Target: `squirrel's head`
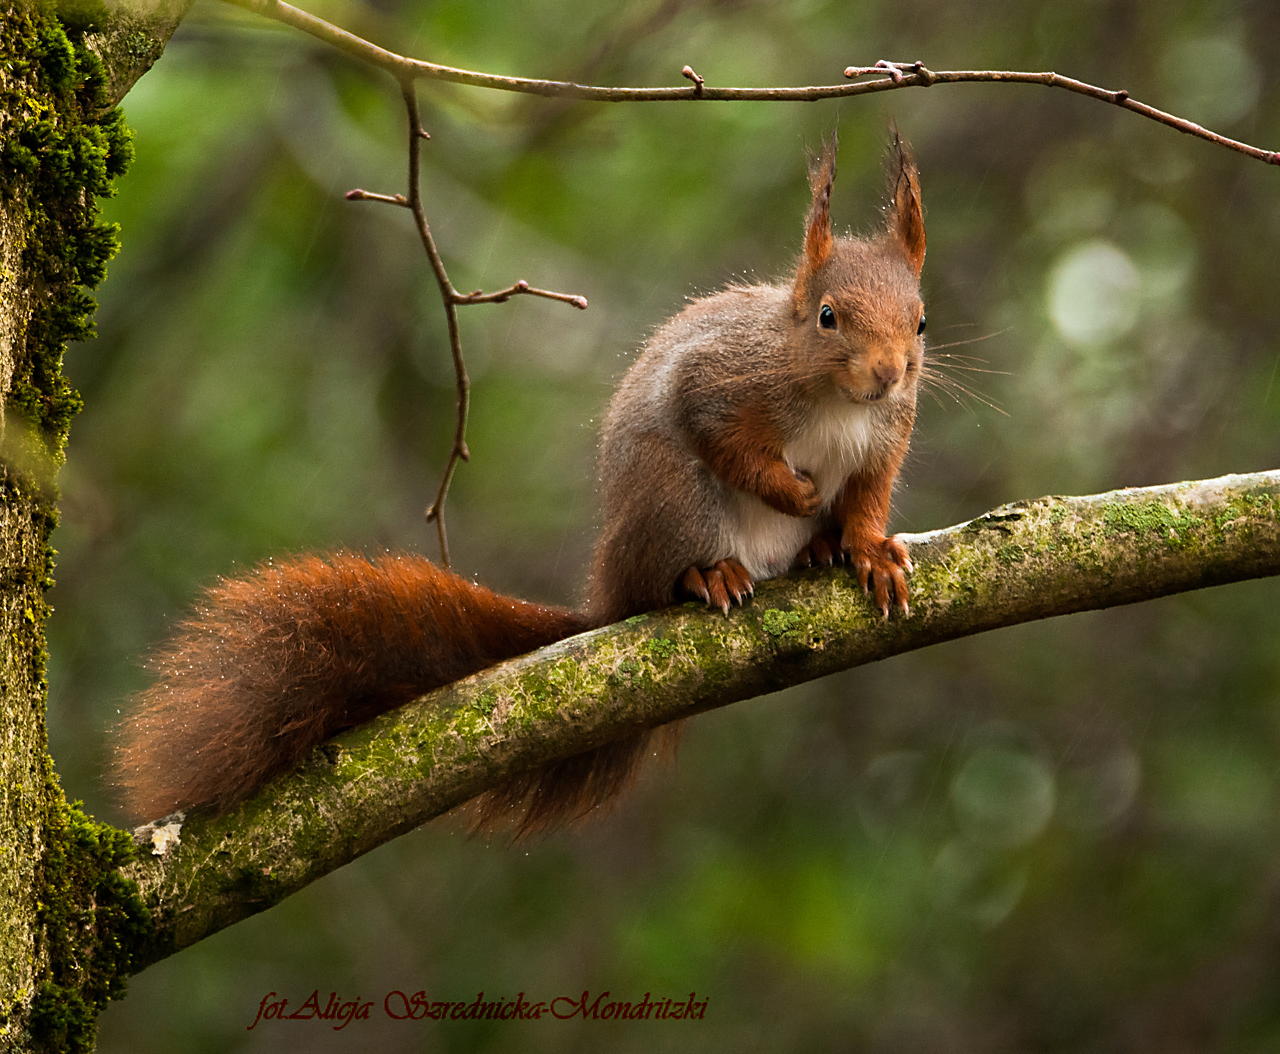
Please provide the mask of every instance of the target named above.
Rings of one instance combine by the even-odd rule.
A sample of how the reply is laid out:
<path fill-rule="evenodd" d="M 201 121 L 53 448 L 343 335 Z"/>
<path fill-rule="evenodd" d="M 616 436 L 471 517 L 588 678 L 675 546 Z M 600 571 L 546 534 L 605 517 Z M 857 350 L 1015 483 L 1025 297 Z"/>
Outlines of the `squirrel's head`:
<path fill-rule="evenodd" d="M 811 371 L 829 377 L 841 393 L 855 402 L 876 402 L 899 391 L 914 389 L 923 356 L 924 310 L 918 287 L 925 254 L 925 236 L 917 166 L 894 128 L 888 167 L 890 197 L 885 229 L 874 238 L 834 237 L 829 212 L 837 143 L 835 133 L 824 143 L 821 155 L 810 162 L 811 205 L 807 216 L 804 249 L 797 268 L 792 301 L 797 348 Z"/>

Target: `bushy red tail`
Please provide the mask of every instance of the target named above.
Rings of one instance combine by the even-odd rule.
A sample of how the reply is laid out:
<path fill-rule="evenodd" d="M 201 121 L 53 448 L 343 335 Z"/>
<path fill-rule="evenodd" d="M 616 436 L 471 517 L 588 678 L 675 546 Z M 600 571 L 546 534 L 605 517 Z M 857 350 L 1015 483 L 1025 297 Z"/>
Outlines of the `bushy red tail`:
<path fill-rule="evenodd" d="M 194 806 L 222 811 L 253 793 L 274 774 L 292 766 L 318 742 L 432 689 L 589 628 L 587 619 L 578 613 L 503 597 L 412 555 L 389 555 L 373 560 L 342 552 L 264 563 L 244 579 L 225 580 L 210 589 L 172 640 L 149 661 L 157 682 L 139 696 L 120 730 L 114 778 L 128 813 L 142 821 Z M 510 791 L 502 802 L 515 804 Z"/>

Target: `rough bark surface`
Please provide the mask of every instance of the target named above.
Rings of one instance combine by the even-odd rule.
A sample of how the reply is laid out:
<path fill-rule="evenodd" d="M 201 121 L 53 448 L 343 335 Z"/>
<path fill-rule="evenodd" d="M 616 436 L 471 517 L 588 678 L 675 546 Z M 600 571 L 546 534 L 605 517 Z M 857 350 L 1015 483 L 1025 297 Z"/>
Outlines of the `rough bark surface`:
<path fill-rule="evenodd" d="M 45 592 L 52 583 L 49 535 L 56 521 L 54 476 L 79 398 L 61 375 L 65 343 L 91 336 L 94 303 L 84 290 L 98 284 L 115 245 L 114 229 L 98 222 L 96 200 L 129 162 L 129 136 L 112 106 L 158 56 L 187 3 L 165 7 L 70 5 L 64 22 L 49 3 L 20 1 L 0 6 L 0 848 L 0 1051 L 91 1050 L 98 1010 L 120 987 L 145 911 L 117 868 L 132 852 L 124 833 L 94 823 L 65 802 L 48 757 L 45 722 Z"/>
<path fill-rule="evenodd" d="M 119 103 L 131 87 L 159 58 L 172 34 L 194 0 L 105 0 L 104 7 L 106 14 L 85 37 L 85 43 L 103 62 L 107 72 L 107 95 L 111 105 Z"/>
<path fill-rule="evenodd" d="M 46 964 L 39 938 L 38 894 L 46 845 L 47 782 L 43 668 L 43 575 L 46 543 L 41 504 L 25 495 L 7 470 L 0 466 L 0 650 L 0 842 L 5 846 L 0 855 L 0 1049 L 17 1034 Z"/>

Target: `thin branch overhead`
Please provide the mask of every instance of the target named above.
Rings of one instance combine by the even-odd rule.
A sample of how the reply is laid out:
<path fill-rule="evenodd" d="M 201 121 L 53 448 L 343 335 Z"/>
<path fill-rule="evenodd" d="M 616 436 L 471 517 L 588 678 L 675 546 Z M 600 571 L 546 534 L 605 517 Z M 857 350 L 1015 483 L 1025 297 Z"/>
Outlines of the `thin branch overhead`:
<path fill-rule="evenodd" d="M 1178 130 L 1273 165 L 1280 165 L 1280 152 L 1262 149 L 1218 134 L 1188 120 L 1132 99 L 1127 90 L 1106 89 L 1048 71 L 1036 72 L 986 70 L 932 71 L 921 62 L 893 62 L 882 59 L 870 67 L 850 66 L 843 73 L 850 83 L 830 85 L 785 87 L 713 87 L 686 65 L 681 72 L 693 85 L 649 88 L 587 85 L 571 82 L 504 76 L 466 70 L 402 56 L 382 48 L 280 0 L 226 0 L 307 33 L 384 70 L 402 82 L 432 79 L 545 97 L 603 102 L 709 101 L 813 101 L 951 83 L 996 83 L 1031 84 L 1059 88 L 1118 106 Z M 885 74 L 872 81 L 860 81 L 861 76 Z"/>

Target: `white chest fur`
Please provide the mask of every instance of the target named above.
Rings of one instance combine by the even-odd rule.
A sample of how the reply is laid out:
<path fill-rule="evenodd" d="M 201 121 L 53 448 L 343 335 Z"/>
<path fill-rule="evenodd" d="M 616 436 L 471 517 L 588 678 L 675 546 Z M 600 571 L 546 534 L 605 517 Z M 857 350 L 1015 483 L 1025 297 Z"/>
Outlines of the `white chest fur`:
<path fill-rule="evenodd" d="M 834 393 L 811 417 L 803 430 L 791 439 L 784 451 L 784 460 L 793 469 L 810 474 L 824 502 L 818 517 L 831 506 L 845 480 L 866 460 L 877 433 L 873 408 L 855 404 Z M 754 496 L 740 491 L 735 494 L 722 527 L 722 549 L 737 559 L 757 581 L 788 571 L 798 552 L 813 537 L 817 517 L 803 518 L 788 516 L 771 508 Z"/>
<path fill-rule="evenodd" d="M 866 460 L 876 432 L 873 407 L 853 403 L 834 393 L 824 401 L 810 417 L 803 430 L 788 443 L 784 451 L 784 459 L 791 468 L 808 473 L 813 479 L 825 504 L 833 500 L 849 475 Z"/>

